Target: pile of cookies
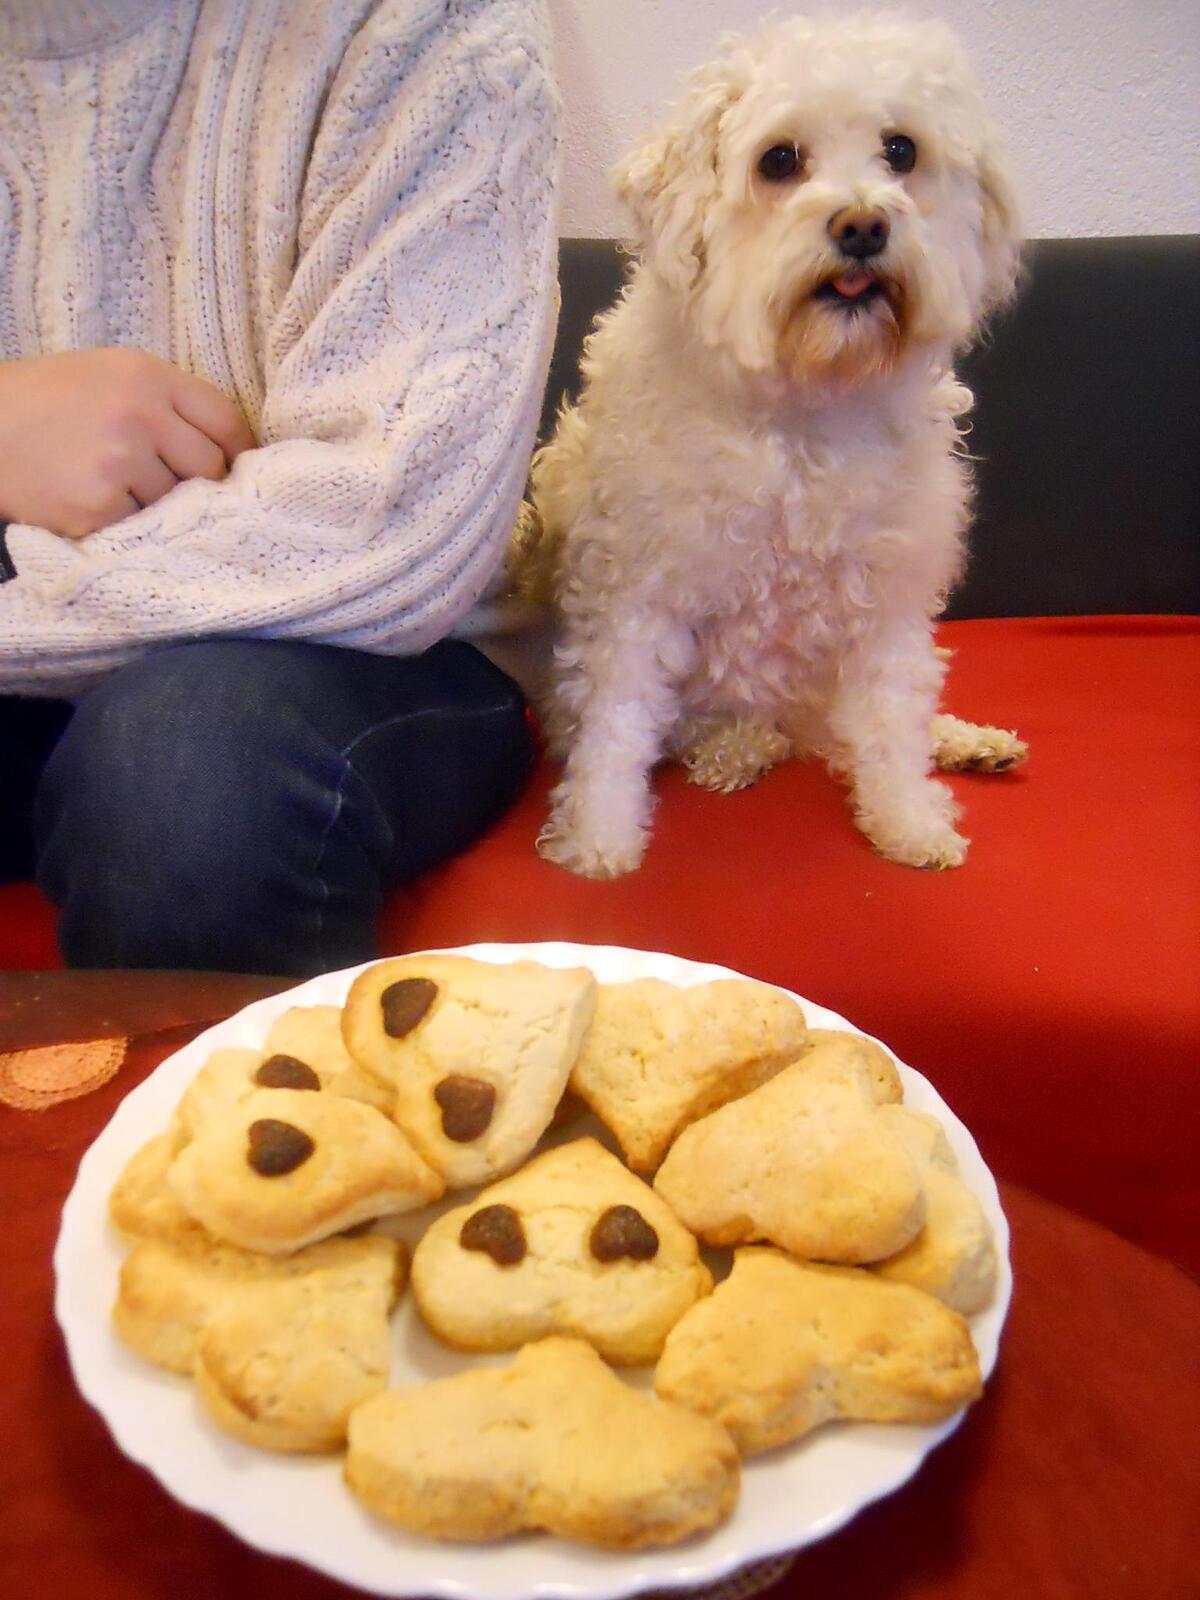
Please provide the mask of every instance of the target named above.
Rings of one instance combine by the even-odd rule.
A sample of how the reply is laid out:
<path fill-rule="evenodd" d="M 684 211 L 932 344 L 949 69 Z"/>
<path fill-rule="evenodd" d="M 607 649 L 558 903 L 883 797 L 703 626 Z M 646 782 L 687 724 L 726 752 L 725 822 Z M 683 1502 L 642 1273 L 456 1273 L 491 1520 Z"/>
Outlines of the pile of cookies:
<path fill-rule="evenodd" d="M 948 1417 L 980 1394 L 980 1372 L 966 1319 L 993 1296 L 997 1261 L 983 1207 L 961 1181 L 938 1121 L 904 1106 L 895 1062 L 878 1044 L 854 1034 L 808 1030 L 800 1005 L 771 986 L 733 978 L 685 989 L 654 979 L 600 985 L 588 970 L 424 954 L 379 962 L 357 976 L 343 1006 L 294 1007 L 278 1017 L 260 1049 L 216 1050 L 187 1089 L 166 1130 L 133 1155 L 111 1194 L 110 1219 L 130 1245 L 113 1314 L 120 1338 L 143 1358 L 190 1377 L 217 1425 L 271 1451 L 345 1451 L 344 1480 L 370 1509 L 408 1530 L 436 1537 L 480 1541 L 531 1528 L 619 1550 L 672 1542 L 719 1525 L 736 1505 L 741 1458 L 787 1444 L 833 1418 L 926 1423 Z M 516 1352 L 514 1359 L 408 1388 L 389 1388 L 393 1311 L 409 1280 L 420 1316 L 438 1340 L 462 1352 Z M 418 1212 L 460 1189 L 465 1203 L 435 1212 L 409 1258 L 386 1219 Z M 586 1103 L 624 1157 L 568 1126 Z M 612 1368 L 656 1364 L 653 1395 L 630 1386 Z"/>

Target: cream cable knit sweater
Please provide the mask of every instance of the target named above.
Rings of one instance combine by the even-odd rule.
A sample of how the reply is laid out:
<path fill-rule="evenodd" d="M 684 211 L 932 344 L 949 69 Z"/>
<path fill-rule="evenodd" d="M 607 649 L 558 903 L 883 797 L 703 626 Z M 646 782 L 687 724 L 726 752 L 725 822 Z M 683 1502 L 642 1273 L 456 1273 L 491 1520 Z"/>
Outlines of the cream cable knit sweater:
<path fill-rule="evenodd" d="M 108 343 L 137 345 L 210 380 L 239 402 L 260 440 L 220 485 L 195 479 L 115 526 L 76 543 L 24 524 L 7 530 L 13 577 L 0 584 L 0 692 L 68 696 L 158 642 L 215 634 L 305 638 L 394 654 L 417 652 L 454 629 L 475 633 L 489 624 L 482 598 L 505 553 L 528 467 L 555 322 L 557 115 L 542 0 L 0 0 L 0 360 Z"/>

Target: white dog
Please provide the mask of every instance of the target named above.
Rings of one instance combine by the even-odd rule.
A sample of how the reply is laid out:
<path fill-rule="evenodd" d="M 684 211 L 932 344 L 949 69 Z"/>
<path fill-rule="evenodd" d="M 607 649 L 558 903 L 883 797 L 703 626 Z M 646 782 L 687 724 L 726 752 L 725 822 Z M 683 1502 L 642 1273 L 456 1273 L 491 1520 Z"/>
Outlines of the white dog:
<path fill-rule="evenodd" d="M 640 863 L 648 835 L 651 766 L 665 754 L 685 761 L 695 782 L 726 792 L 748 783 L 788 754 L 819 751 L 850 785 L 857 824 L 889 859 L 920 866 L 953 867 L 966 855 L 949 789 L 929 776 L 932 765 L 1004 768 L 1025 753 L 1015 736 L 935 716 L 944 667 L 931 630 L 961 567 L 970 478 L 957 424 L 972 398 L 951 372 L 952 357 L 1014 289 L 1021 237 L 1005 158 L 954 39 L 941 25 L 887 16 L 777 23 L 753 38 L 728 40 L 718 60 L 695 75 L 672 123 L 622 162 L 617 181 L 639 224 L 638 262 L 616 308 L 600 319 L 584 350 L 584 392 L 535 461 L 532 494 L 548 543 L 561 628 L 546 733 L 567 764 L 538 846 L 546 857 L 591 877 L 622 874 Z"/>

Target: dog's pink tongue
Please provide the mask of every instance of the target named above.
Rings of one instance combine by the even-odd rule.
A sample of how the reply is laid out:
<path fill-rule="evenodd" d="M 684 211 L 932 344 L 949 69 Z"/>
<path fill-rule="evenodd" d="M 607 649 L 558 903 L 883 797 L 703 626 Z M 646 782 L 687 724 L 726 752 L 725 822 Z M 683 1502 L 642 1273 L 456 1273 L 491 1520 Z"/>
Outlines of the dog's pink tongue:
<path fill-rule="evenodd" d="M 872 281 L 870 274 L 862 268 L 853 268 L 833 280 L 833 286 L 840 295 L 847 298 L 855 298 L 866 290 Z"/>

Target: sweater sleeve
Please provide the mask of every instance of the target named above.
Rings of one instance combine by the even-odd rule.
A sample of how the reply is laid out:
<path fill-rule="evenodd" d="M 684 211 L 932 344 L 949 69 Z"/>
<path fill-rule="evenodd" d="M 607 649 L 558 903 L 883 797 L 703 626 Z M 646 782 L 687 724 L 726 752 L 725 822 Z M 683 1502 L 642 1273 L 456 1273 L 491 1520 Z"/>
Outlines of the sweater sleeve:
<path fill-rule="evenodd" d="M 67 696 L 154 644 L 213 635 L 300 638 L 392 654 L 417 653 L 450 631 L 479 600 L 503 559 L 525 482 L 552 343 L 556 308 L 557 111 L 541 0 L 424 0 L 432 22 L 414 40 L 412 0 L 385 0 L 361 29 L 334 78 L 313 145 L 300 207 L 296 269 L 264 342 L 265 397 L 260 447 L 242 454 L 223 483 L 194 479 L 117 525 L 76 543 L 26 525 L 9 526 L 6 545 L 15 576 L 0 584 L 0 691 Z"/>

